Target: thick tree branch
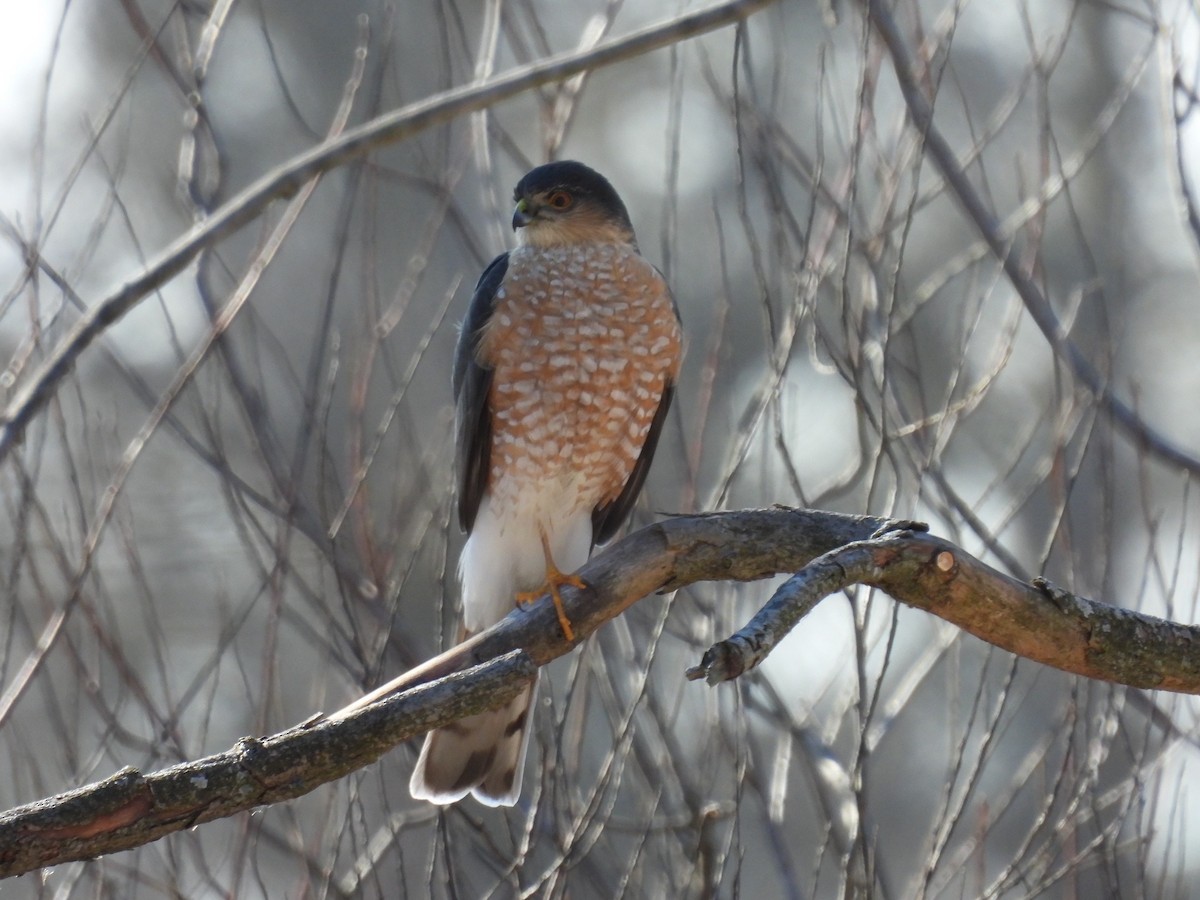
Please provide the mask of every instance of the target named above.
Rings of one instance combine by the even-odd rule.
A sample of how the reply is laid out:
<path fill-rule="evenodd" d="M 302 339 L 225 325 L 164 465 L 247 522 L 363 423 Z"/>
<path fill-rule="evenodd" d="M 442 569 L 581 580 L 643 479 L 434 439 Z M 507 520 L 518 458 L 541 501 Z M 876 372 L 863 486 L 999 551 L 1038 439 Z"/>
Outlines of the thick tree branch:
<path fill-rule="evenodd" d="M 1030 585 L 1000 573 L 941 538 L 909 530 L 898 530 L 876 538 L 842 546 L 813 561 L 785 583 L 743 629 L 707 650 L 699 666 L 688 671 L 689 679 L 705 678 L 710 684 L 732 679 L 759 664 L 795 624 L 825 597 L 857 583 L 876 587 L 907 605 L 933 613 L 981 639 L 1023 657 L 1085 677 L 1143 688 L 1200 694 L 1200 627 L 1181 625 L 1136 612 L 1104 605 L 1064 591 L 1039 578 Z"/>
<path fill-rule="evenodd" d="M 816 601 L 853 584 L 869 585 L 953 623 L 984 640 L 1032 660 L 1075 674 L 1145 688 L 1200 694 L 1200 630 L 1076 597 L 1042 582 L 1028 585 L 994 570 L 949 542 L 920 532 L 913 523 L 778 507 L 673 518 L 650 526 L 618 542 L 579 571 L 589 588 L 563 590 L 564 605 L 576 632 L 575 642 L 566 641 L 549 598 L 515 611 L 495 627 L 412 670 L 342 710 L 262 741 L 248 739 L 229 752 L 144 777 L 130 769 L 103 783 L 0 815 L 0 877 L 136 846 L 205 821 L 304 794 L 321 784 L 369 764 L 398 742 L 462 716 L 504 702 L 532 677 L 533 669 L 559 657 L 645 595 L 707 580 L 757 580 L 785 572 L 797 572 L 743 631 L 712 649 L 689 677 L 721 681 L 755 666 Z"/>
<path fill-rule="evenodd" d="M 567 614 L 575 630 L 575 642 L 565 640 L 552 603 L 547 600 L 513 613 L 496 626 L 405 673 L 332 716 L 342 717 L 393 693 L 470 666 L 515 648 L 523 649 L 539 667 L 573 649 L 599 627 L 648 594 L 676 589 L 699 581 L 716 580 L 753 581 L 797 569 L 824 552 L 854 541 L 865 539 L 894 523 L 888 519 L 777 507 L 771 509 L 677 517 L 646 527 L 618 542 L 579 571 L 590 588 L 584 592 L 567 587 L 561 592 Z"/>
<path fill-rule="evenodd" d="M 395 142 L 534 88 L 627 60 L 742 20 L 774 0 L 733 0 L 683 14 L 586 50 L 557 55 L 536 64 L 520 67 L 486 82 L 460 87 L 425 99 L 368 122 L 318 146 L 258 180 L 215 211 L 197 227 L 165 248 L 139 275 L 88 309 L 38 370 L 22 386 L 0 417 L 0 460 L 4 459 L 27 425 L 50 398 L 83 351 L 111 324 L 189 265 L 196 256 L 257 217 L 274 200 L 294 196 L 310 179 L 389 143 Z"/>
<path fill-rule="evenodd" d="M 536 667 L 522 654 L 516 651 L 475 668 L 397 696 L 335 722 L 317 718 L 263 740 L 246 738 L 226 752 L 145 775 L 129 767 L 104 781 L 0 814 L 0 878 L 23 874 L 34 869 L 132 848 L 202 823 L 304 795 L 319 786 L 367 766 L 401 742 L 463 716 L 499 706 L 513 696 L 536 675 Z"/>

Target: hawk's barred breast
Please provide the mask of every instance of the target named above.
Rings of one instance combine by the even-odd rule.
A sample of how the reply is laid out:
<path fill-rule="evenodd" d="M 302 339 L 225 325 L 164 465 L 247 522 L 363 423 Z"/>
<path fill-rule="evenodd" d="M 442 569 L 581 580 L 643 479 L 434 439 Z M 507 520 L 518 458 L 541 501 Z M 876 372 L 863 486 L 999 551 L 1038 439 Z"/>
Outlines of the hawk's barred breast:
<path fill-rule="evenodd" d="M 488 488 L 501 508 L 527 500 L 537 503 L 568 501 L 574 509 L 555 509 L 556 517 L 607 503 L 619 496 L 636 462 L 667 384 L 676 381 L 681 357 L 681 331 L 668 288 L 660 274 L 631 245 L 595 244 L 514 249 L 479 347 L 479 363 L 495 369 L 489 402 L 492 415 L 492 444 Z M 543 488 L 526 494 L 520 488 L 535 481 Z M 548 481 L 559 489 L 547 492 Z"/>

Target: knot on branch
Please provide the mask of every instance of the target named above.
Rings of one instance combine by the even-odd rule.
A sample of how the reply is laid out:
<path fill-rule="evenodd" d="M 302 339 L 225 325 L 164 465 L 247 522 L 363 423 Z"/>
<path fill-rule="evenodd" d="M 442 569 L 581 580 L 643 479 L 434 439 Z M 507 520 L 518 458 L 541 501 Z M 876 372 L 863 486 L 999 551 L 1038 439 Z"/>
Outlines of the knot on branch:
<path fill-rule="evenodd" d="M 755 665 L 769 653 L 770 648 L 763 645 L 760 635 L 753 636 L 740 632 L 726 640 L 715 643 L 705 652 L 699 665 L 688 668 L 685 673 L 686 678 L 691 681 L 703 679 L 711 686 L 724 681 L 736 678 Z"/>

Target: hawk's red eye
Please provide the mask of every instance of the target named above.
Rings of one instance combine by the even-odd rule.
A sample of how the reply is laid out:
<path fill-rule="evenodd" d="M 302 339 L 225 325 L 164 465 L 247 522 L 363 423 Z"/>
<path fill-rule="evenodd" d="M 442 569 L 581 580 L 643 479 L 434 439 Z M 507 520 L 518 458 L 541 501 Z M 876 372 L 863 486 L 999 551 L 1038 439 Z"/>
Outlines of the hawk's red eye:
<path fill-rule="evenodd" d="M 570 207 L 573 201 L 572 196 L 567 192 L 563 190 L 556 190 L 548 195 L 547 200 L 549 205 L 558 210 L 564 210 Z"/>

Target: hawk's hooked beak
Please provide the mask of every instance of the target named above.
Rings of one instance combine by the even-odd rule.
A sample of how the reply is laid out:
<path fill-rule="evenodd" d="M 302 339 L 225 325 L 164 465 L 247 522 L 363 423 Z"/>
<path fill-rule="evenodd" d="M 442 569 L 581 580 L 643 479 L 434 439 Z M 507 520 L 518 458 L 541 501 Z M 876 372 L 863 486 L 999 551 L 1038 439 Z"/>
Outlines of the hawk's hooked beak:
<path fill-rule="evenodd" d="M 512 227 L 514 231 L 529 224 L 536 217 L 536 210 L 527 199 L 523 198 L 517 202 L 512 219 Z"/>

